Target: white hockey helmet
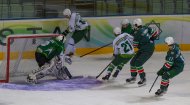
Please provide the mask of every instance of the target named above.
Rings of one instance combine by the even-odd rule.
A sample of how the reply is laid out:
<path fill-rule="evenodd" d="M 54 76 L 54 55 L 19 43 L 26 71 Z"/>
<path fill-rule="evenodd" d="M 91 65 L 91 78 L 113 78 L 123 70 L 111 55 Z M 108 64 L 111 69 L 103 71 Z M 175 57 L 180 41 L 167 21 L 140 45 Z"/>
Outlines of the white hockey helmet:
<path fill-rule="evenodd" d="M 115 27 L 113 31 L 115 35 L 120 35 L 121 33 L 121 28 L 119 27 Z"/>
<path fill-rule="evenodd" d="M 170 45 L 174 44 L 174 40 L 173 37 L 166 37 L 165 39 L 165 43 L 168 45 Z"/>
<path fill-rule="evenodd" d="M 124 19 L 123 21 L 122 19 L 121 25 L 129 24 L 129 20 L 128 19 Z"/>
<path fill-rule="evenodd" d="M 136 25 L 137 27 L 142 25 L 142 19 L 138 18 L 133 21 L 133 25 Z"/>
<path fill-rule="evenodd" d="M 63 15 L 66 16 L 70 16 L 71 14 L 71 10 L 70 9 L 66 9 L 63 11 Z"/>
<path fill-rule="evenodd" d="M 55 39 L 59 41 L 62 41 L 63 43 L 67 40 L 66 39 L 63 35 L 60 35 L 55 38 Z"/>

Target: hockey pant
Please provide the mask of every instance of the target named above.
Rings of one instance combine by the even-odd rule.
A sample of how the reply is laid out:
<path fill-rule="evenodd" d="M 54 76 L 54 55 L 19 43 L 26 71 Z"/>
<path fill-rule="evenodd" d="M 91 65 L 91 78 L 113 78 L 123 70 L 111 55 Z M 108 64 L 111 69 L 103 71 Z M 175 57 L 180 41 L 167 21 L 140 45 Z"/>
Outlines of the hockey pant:
<path fill-rule="evenodd" d="M 145 78 L 145 74 L 144 70 L 143 65 L 153 54 L 154 51 L 146 51 L 148 52 L 142 51 L 138 51 L 132 59 L 130 63 L 131 68 L 130 66 L 131 71 L 130 69 L 131 75 L 132 77 L 136 77 L 138 72 L 138 74 L 139 74 L 141 79 Z"/>
<path fill-rule="evenodd" d="M 50 60 L 46 58 L 46 56 L 45 55 L 41 53 L 35 52 L 35 58 L 37 62 L 39 67 L 43 67 L 42 66 L 46 64 L 44 63 L 48 63 Z"/>
<path fill-rule="evenodd" d="M 83 29 L 85 30 L 76 30 L 71 37 L 68 42 L 65 53 L 67 55 L 71 53 L 73 53 L 74 55 L 75 49 L 75 44 L 77 44 L 81 39 L 82 41 L 82 37 L 83 39 L 87 33 L 87 29 Z"/>

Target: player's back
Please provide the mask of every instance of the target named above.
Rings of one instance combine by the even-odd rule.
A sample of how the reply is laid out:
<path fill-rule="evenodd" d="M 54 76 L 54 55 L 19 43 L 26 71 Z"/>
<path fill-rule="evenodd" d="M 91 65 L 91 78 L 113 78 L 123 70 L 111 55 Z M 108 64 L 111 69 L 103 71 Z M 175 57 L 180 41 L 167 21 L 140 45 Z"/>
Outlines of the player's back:
<path fill-rule="evenodd" d="M 154 48 L 154 42 L 150 40 L 150 37 L 149 28 L 145 26 L 143 26 L 143 27 L 135 32 L 134 33 L 134 41 L 137 42 L 138 42 L 138 47 L 137 45 L 138 49 L 143 50 L 148 50 L 146 51 L 151 50 L 155 49 Z"/>
<path fill-rule="evenodd" d="M 59 52 L 60 54 L 64 46 L 61 44 L 62 43 L 54 39 L 51 40 L 47 41 L 44 43 L 38 46 L 36 51 L 45 55 L 48 59 L 52 59 L 54 56 L 59 54 Z"/>
<path fill-rule="evenodd" d="M 114 39 L 113 44 L 114 48 L 118 49 L 120 55 L 121 54 L 133 54 L 134 53 L 134 49 L 132 43 L 133 43 L 132 40 L 134 40 L 130 38 L 132 38 L 132 36 L 126 33 L 124 33 L 118 36 Z"/>

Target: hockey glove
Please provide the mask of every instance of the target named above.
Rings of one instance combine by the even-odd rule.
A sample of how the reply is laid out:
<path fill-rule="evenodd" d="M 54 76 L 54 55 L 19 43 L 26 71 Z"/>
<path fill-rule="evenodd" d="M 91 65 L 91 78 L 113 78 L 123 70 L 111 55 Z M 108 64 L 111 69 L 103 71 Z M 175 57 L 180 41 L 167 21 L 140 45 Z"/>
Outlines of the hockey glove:
<path fill-rule="evenodd" d="M 69 56 L 65 56 L 65 62 L 67 62 L 70 66 L 72 63 L 72 61 L 70 57 Z"/>
<path fill-rule="evenodd" d="M 162 76 L 163 75 L 165 71 L 161 68 L 157 73 L 158 76 Z"/>

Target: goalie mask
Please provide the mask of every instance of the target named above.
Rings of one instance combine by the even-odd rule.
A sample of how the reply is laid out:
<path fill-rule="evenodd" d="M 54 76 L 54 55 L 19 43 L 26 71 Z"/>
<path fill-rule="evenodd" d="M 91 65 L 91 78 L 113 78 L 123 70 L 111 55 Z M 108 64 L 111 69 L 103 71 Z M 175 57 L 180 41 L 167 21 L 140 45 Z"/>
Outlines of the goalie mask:
<path fill-rule="evenodd" d="M 59 41 L 62 41 L 63 43 L 67 40 L 66 39 L 63 35 L 60 35 L 55 38 L 55 39 Z"/>
<path fill-rule="evenodd" d="M 166 37 L 165 39 L 165 43 L 168 45 L 170 45 L 174 44 L 174 40 L 173 37 Z"/>
<path fill-rule="evenodd" d="M 121 33 L 121 28 L 117 27 L 116 28 L 115 27 L 113 31 L 116 36 L 120 35 Z"/>

